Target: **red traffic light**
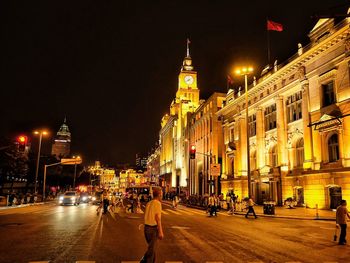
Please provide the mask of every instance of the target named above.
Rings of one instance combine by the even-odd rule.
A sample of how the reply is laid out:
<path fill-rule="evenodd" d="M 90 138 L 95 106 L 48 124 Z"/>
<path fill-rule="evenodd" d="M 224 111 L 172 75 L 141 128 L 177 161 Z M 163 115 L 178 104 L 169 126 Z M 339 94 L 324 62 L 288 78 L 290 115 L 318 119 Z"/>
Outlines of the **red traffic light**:
<path fill-rule="evenodd" d="M 24 144 L 25 145 L 26 144 L 28 139 L 27 136 L 21 135 L 22 136 L 18 136 L 17 140 L 20 144 Z"/>
<path fill-rule="evenodd" d="M 190 149 L 190 159 L 195 159 L 196 151 L 196 146 L 194 145 L 192 145 Z"/>

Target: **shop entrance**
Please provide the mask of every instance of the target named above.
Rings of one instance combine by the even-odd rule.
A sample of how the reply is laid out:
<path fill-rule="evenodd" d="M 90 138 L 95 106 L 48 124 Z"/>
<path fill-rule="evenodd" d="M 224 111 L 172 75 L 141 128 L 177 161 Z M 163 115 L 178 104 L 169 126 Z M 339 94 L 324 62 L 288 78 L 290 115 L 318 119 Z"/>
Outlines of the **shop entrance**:
<path fill-rule="evenodd" d="M 258 199 L 257 198 L 258 204 L 262 204 L 267 201 L 270 201 L 270 183 L 268 182 L 260 182 L 262 183 L 257 183 L 257 187 Z"/>
<path fill-rule="evenodd" d="M 296 201 L 297 202 L 297 206 L 303 206 L 304 202 L 304 189 L 305 188 L 297 186 L 299 187 L 294 187 L 293 192 L 293 197 Z"/>
<path fill-rule="evenodd" d="M 342 191 L 341 187 L 337 186 L 331 186 L 333 187 L 329 187 L 329 203 L 330 209 L 335 209 L 339 206 L 342 199 Z"/>

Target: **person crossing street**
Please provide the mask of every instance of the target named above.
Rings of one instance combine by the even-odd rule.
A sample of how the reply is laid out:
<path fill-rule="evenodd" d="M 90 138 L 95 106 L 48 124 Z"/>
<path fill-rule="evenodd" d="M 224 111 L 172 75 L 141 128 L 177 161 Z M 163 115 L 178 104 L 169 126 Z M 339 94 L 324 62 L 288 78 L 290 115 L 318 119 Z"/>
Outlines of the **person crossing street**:
<path fill-rule="evenodd" d="M 140 262 L 143 263 L 154 263 L 156 260 L 156 252 L 158 244 L 158 239 L 161 240 L 164 236 L 161 219 L 162 207 L 161 203 L 162 191 L 160 188 L 153 188 L 153 200 L 147 203 L 145 211 L 144 222 L 144 235 L 148 246 L 147 250 L 144 255 Z"/>
<path fill-rule="evenodd" d="M 255 204 L 251 196 L 248 201 L 248 210 L 245 216 L 247 219 L 248 217 L 248 216 L 251 212 L 254 216 L 256 220 L 257 217 L 254 210 L 254 206 Z"/>

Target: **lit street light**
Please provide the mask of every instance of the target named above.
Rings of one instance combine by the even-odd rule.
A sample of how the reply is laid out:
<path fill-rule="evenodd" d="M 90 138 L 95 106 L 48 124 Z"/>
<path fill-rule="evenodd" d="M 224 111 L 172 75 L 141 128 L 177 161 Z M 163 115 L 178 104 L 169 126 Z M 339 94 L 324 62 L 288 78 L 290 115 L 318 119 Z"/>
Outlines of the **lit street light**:
<path fill-rule="evenodd" d="M 73 156 L 73 159 L 75 159 L 74 166 L 75 164 L 74 169 L 74 176 L 73 185 L 73 189 L 75 189 L 76 174 L 77 166 L 78 163 L 81 163 L 81 157 L 79 156 Z"/>
<path fill-rule="evenodd" d="M 248 189 L 248 196 L 250 199 L 251 195 L 251 186 L 250 167 L 250 155 L 249 138 L 249 134 L 248 115 L 248 83 L 247 79 L 248 75 L 252 73 L 253 72 L 253 68 L 251 67 L 244 67 L 240 69 L 238 69 L 236 70 L 236 74 L 242 76 L 244 76 L 245 80 L 245 95 L 246 115 L 246 132 L 247 152 L 247 169 Z"/>
<path fill-rule="evenodd" d="M 34 194 L 38 193 L 37 192 L 37 186 L 38 174 L 39 168 L 40 156 L 41 148 L 42 138 L 43 134 L 44 136 L 48 134 L 48 132 L 44 130 L 35 131 L 34 132 L 35 135 L 39 135 L 39 144 L 37 160 L 36 168 L 35 183 Z"/>

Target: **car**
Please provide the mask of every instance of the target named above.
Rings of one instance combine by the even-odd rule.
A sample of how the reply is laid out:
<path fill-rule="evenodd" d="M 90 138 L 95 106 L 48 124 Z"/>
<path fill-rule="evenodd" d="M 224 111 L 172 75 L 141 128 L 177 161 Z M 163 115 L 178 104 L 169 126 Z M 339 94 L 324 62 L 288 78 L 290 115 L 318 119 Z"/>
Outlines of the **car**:
<path fill-rule="evenodd" d="M 102 201 L 102 193 L 104 192 L 100 191 L 96 191 L 92 196 L 92 204 L 95 205 L 99 205 Z"/>
<path fill-rule="evenodd" d="M 80 201 L 80 197 L 78 193 L 75 191 L 66 191 L 63 195 L 59 197 L 59 204 L 61 205 L 65 205 L 69 204 L 74 205 L 79 205 Z"/>
<path fill-rule="evenodd" d="M 83 203 L 89 203 L 91 200 L 91 196 L 90 194 L 86 192 L 82 192 L 81 194 L 80 192 L 80 202 Z"/>

